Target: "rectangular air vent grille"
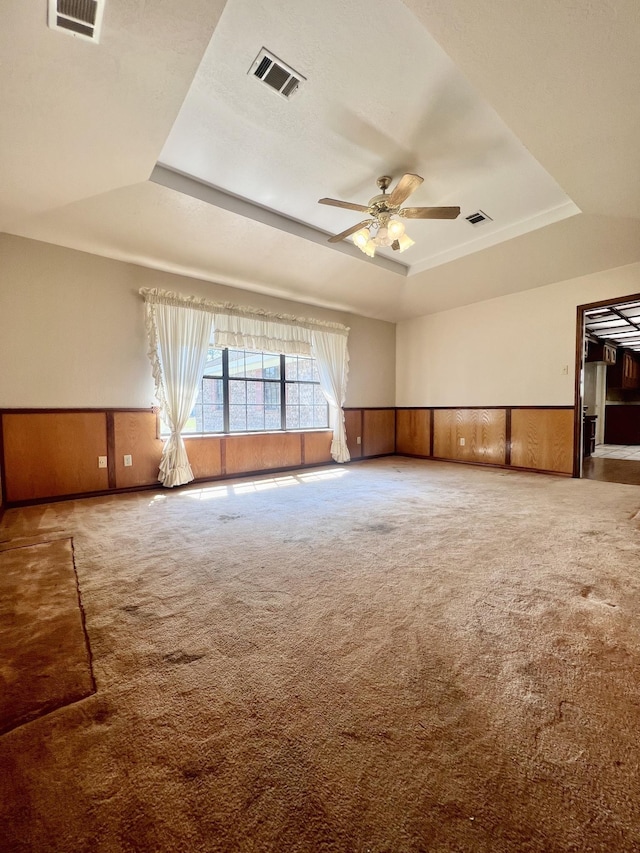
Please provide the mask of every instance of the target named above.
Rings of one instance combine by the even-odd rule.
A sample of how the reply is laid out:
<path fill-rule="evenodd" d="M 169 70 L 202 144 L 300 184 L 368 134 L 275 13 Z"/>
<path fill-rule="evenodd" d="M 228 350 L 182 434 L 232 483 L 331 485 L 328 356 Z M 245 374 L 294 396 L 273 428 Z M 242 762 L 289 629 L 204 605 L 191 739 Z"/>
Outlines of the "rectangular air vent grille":
<path fill-rule="evenodd" d="M 283 97 L 289 99 L 298 89 L 300 84 L 305 78 L 264 48 L 262 48 L 248 72 Z"/>
<path fill-rule="evenodd" d="M 95 42 L 99 41 L 100 31 L 104 7 L 104 0 L 48 0 L 48 24 L 51 29 L 56 29 L 66 32 L 70 35 Z"/>
<path fill-rule="evenodd" d="M 480 210 L 476 212 L 465 217 L 468 222 L 473 225 L 477 226 L 487 221 L 494 221 L 487 214 Z"/>

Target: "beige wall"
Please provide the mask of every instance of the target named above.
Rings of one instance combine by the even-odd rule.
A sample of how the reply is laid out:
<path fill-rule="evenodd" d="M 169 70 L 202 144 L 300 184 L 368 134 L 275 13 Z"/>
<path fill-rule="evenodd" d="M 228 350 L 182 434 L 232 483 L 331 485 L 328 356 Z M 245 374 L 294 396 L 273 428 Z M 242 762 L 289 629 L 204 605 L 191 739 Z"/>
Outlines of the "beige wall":
<path fill-rule="evenodd" d="M 350 370 L 346 406 L 393 406 L 395 391 L 395 325 L 193 279 L 165 273 L 56 246 L 0 234 L 0 407 L 148 407 L 155 404 L 143 322 L 143 303 L 137 292 L 142 287 L 158 287 L 187 294 L 344 323 L 352 328 L 349 338 Z"/>
<path fill-rule="evenodd" d="M 576 310 L 578 305 L 640 293 L 640 263 L 628 266 L 510 295 L 399 323 L 397 328 L 396 401 L 397 406 L 459 406 L 574 405 Z"/>

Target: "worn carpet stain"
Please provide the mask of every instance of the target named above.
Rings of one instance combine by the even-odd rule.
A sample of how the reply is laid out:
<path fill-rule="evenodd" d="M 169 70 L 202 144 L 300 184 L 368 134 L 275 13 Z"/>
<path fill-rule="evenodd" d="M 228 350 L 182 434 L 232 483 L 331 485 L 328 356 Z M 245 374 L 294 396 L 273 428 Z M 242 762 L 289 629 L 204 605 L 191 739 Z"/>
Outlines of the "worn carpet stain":
<path fill-rule="evenodd" d="M 3 540 L 72 533 L 98 692 L 0 736 L 0 850 L 36 853 L 320 853 L 636 853 L 640 848 L 640 514 L 640 491 L 636 487 L 394 458 L 233 483 L 69 502 L 7 511 L 0 532 Z M 35 582 L 26 601 L 34 624 L 47 623 L 38 603 L 44 593 Z"/>

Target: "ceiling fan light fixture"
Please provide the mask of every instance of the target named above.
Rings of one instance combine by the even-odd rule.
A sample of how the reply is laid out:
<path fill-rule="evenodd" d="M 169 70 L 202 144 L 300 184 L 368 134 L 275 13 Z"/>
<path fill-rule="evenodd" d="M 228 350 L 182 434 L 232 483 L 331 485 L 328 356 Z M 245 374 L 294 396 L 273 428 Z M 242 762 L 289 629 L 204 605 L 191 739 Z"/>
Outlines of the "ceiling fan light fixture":
<path fill-rule="evenodd" d="M 404 223 L 396 219 L 394 219 L 389 222 L 388 227 L 388 234 L 391 239 L 391 241 L 398 240 L 403 236 L 405 232 L 405 228 Z"/>
<path fill-rule="evenodd" d="M 370 257 L 374 257 L 376 250 L 376 245 L 374 241 L 370 239 L 362 249 L 363 252 Z"/>
<path fill-rule="evenodd" d="M 365 227 L 356 232 L 352 235 L 352 239 L 355 245 L 360 249 L 364 251 L 364 248 L 370 240 L 371 235 L 369 229 Z"/>
<path fill-rule="evenodd" d="M 399 247 L 398 251 L 401 253 L 416 243 L 408 235 L 404 234 L 398 238 Z"/>
<path fill-rule="evenodd" d="M 383 227 L 379 227 L 377 235 L 374 239 L 374 243 L 378 246 L 382 247 L 386 247 L 390 246 L 393 241 L 390 235 L 389 231 L 387 227 L 381 226 Z"/>

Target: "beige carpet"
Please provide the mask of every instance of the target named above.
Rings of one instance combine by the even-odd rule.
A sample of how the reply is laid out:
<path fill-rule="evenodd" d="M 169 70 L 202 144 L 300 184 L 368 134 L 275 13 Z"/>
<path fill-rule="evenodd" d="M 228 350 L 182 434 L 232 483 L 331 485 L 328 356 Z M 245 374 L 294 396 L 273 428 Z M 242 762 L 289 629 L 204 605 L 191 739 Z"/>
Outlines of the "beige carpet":
<path fill-rule="evenodd" d="M 71 540 L 67 538 L 36 543 L 0 543 L 0 735 L 41 715 L 88 696 L 94 691 L 89 650 L 85 636 L 73 562 Z"/>
<path fill-rule="evenodd" d="M 640 495 L 637 487 L 393 458 L 185 490 L 79 501 L 6 512 L 0 539 L 52 533 L 72 535 L 98 693 L 0 736 L 0 850 L 13 852 L 251 851 L 342 851 L 352 853 L 508 853 L 512 851 L 626 853 L 640 850 Z"/>

